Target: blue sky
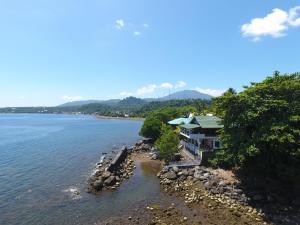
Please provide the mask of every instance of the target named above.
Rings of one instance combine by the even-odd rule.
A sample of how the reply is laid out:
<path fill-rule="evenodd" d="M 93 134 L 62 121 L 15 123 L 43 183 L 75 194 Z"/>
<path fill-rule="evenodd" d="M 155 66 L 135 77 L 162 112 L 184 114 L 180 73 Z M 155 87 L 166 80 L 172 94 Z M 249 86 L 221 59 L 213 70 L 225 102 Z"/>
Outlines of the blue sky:
<path fill-rule="evenodd" d="M 251 81 L 260 81 L 275 70 L 288 73 L 300 71 L 300 2 L 289 0 L 247 1 L 233 0 L 229 1 L 171 0 L 118 0 L 27 0 L 0 0 L 0 106 L 35 106 L 42 105 L 53 106 L 70 100 L 122 98 L 129 95 L 141 97 L 159 97 L 178 90 L 189 89 L 197 89 L 210 94 L 217 95 L 230 87 L 240 90 Z"/>

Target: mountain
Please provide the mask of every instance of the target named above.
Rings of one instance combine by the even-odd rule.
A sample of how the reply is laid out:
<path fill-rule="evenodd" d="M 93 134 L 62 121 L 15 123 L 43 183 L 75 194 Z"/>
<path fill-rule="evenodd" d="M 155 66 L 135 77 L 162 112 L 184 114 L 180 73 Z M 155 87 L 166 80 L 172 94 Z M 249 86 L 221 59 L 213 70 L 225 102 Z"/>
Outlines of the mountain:
<path fill-rule="evenodd" d="M 176 92 L 166 96 L 158 99 L 158 100 L 162 101 L 178 99 L 180 100 L 185 99 L 200 99 L 209 100 L 214 97 L 207 94 L 202 93 L 195 90 L 184 90 L 182 91 Z"/>
<path fill-rule="evenodd" d="M 68 102 L 64 104 L 57 106 L 60 107 L 78 107 L 86 105 L 98 103 L 110 106 L 114 106 L 118 105 L 122 106 L 129 105 L 141 105 L 147 102 L 161 101 L 174 100 L 195 99 L 211 100 L 212 96 L 193 90 L 185 90 L 183 91 L 176 92 L 164 97 L 160 98 L 150 98 L 142 99 L 133 97 L 129 97 L 122 100 L 118 99 L 104 100 L 90 100 L 78 101 Z"/>
<path fill-rule="evenodd" d="M 122 100 L 117 104 L 120 106 L 128 106 L 141 105 L 145 103 L 146 103 L 146 101 L 142 99 L 134 97 L 128 97 Z"/>
<path fill-rule="evenodd" d="M 59 107 L 72 107 L 85 105 L 95 103 L 100 103 L 103 101 L 97 100 L 83 100 L 81 101 L 76 101 L 68 102 L 58 106 Z"/>
<path fill-rule="evenodd" d="M 88 100 L 76 101 L 68 102 L 58 106 L 56 107 L 79 107 L 85 105 L 99 103 L 112 106 L 117 104 L 122 100 L 118 99 L 111 99 L 109 100 Z"/>

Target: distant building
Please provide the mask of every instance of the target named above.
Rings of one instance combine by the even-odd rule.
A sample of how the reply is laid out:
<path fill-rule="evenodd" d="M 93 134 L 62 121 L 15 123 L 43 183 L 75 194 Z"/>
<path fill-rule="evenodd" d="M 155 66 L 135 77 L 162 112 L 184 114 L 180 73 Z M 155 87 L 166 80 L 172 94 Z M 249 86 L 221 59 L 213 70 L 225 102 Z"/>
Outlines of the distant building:
<path fill-rule="evenodd" d="M 221 123 L 221 119 L 215 116 L 209 114 L 205 116 L 195 116 L 191 115 L 187 118 L 180 118 L 167 122 L 173 126 L 178 126 L 180 129 L 181 143 L 185 149 L 192 153 L 198 159 L 202 160 L 203 153 L 212 153 L 216 149 L 221 148 L 221 143 L 218 137 L 218 132 L 223 126 Z"/>

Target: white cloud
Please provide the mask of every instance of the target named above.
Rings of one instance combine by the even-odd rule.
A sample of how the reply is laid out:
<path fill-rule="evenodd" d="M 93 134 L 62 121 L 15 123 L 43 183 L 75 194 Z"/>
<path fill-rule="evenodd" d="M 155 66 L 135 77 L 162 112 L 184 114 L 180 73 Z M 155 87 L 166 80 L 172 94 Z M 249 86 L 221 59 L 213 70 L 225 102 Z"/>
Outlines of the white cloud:
<path fill-rule="evenodd" d="M 141 34 L 141 32 L 137 31 L 135 31 L 133 32 L 134 36 L 140 36 Z"/>
<path fill-rule="evenodd" d="M 300 15 L 299 17 L 300 6 L 296 6 L 298 7 L 295 7 L 289 10 L 289 23 L 290 25 L 295 27 L 300 26 Z"/>
<path fill-rule="evenodd" d="M 163 83 L 159 86 L 162 88 L 167 89 L 171 89 L 175 86 L 173 84 L 166 82 L 167 83 Z"/>
<path fill-rule="evenodd" d="M 153 84 L 145 86 L 144 86 L 138 89 L 136 93 L 137 96 L 144 96 L 146 94 L 153 93 L 158 87 L 157 85 Z"/>
<path fill-rule="evenodd" d="M 121 92 L 120 95 L 120 96 L 124 97 L 128 97 L 134 95 L 130 92 L 123 91 L 125 92 Z"/>
<path fill-rule="evenodd" d="M 132 92 L 124 91 L 120 93 L 120 96 L 125 97 L 131 96 L 135 96 L 142 97 L 148 94 L 154 93 L 156 91 L 166 89 L 177 89 L 185 87 L 187 85 L 186 82 L 182 81 L 179 81 L 174 84 L 173 84 L 169 82 L 165 82 L 158 85 L 156 84 L 145 85 L 145 86 L 139 88 L 134 92 Z"/>
<path fill-rule="evenodd" d="M 116 20 L 115 23 L 115 27 L 118 29 L 122 29 L 125 25 L 125 24 L 124 20 L 120 19 L 118 20 Z"/>
<path fill-rule="evenodd" d="M 186 86 L 187 85 L 186 82 L 182 81 L 178 81 L 174 86 L 174 88 L 182 88 Z"/>
<path fill-rule="evenodd" d="M 145 23 L 143 25 L 144 28 L 149 28 L 149 24 Z"/>
<path fill-rule="evenodd" d="M 255 18 L 251 20 L 252 21 L 241 26 L 241 31 L 244 37 L 251 37 L 253 41 L 260 41 L 262 37 L 266 36 L 270 36 L 274 38 L 277 38 L 285 36 L 290 26 L 297 27 L 295 26 L 300 26 L 300 18 L 298 15 L 298 11 L 300 10 L 300 6 L 296 6 L 298 7 L 291 8 L 288 12 L 277 8 L 273 9 L 271 13 L 262 18 Z"/>
<path fill-rule="evenodd" d="M 69 101 L 76 101 L 81 100 L 84 98 L 81 96 L 71 96 L 65 95 L 61 97 L 61 99 Z"/>
<path fill-rule="evenodd" d="M 226 90 L 212 89 L 207 89 L 196 87 L 194 90 L 198 91 L 202 93 L 210 95 L 214 97 L 217 97 L 222 95 Z"/>

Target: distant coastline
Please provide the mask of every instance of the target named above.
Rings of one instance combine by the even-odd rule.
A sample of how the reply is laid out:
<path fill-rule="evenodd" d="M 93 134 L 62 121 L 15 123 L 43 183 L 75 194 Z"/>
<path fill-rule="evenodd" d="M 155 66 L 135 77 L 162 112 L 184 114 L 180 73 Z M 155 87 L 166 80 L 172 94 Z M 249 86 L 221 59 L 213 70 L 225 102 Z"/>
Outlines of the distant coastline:
<path fill-rule="evenodd" d="M 112 119 L 123 120 L 138 121 L 144 121 L 145 119 L 146 118 L 134 117 L 119 117 L 109 116 L 105 116 L 95 115 L 96 118 L 101 119 Z"/>

